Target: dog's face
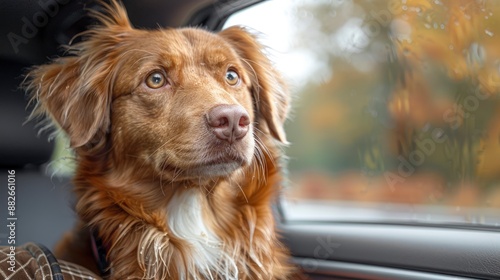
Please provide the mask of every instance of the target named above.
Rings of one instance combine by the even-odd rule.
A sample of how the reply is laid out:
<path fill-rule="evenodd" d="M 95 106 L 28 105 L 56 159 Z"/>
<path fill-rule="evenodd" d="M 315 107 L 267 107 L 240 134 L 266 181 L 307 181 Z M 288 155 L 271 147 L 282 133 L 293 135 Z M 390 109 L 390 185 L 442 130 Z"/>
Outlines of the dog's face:
<path fill-rule="evenodd" d="M 221 177 L 228 176 L 240 167 L 249 165 L 264 148 L 262 143 L 270 143 L 272 138 L 278 141 L 286 142 L 282 128 L 288 108 L 288 96 L 279 76 L 263 53 L 262 47 L 251 34 L 240 28 L 229 28 L 217 34 L 197 29 L 139 30 L 132 28 L 124 12 L 118 10 L 108 15 L 96 15 L 103 25 L 87 32 L 83 41 L 72 48 L 72 56 L 61 58 L 50 64 L 37 67 L 30 72 L 28 78 L 28 87 L 37 103 L 36 114 L 48 115 L 50 119 L 66 132 L 77 155 L 94 157 L 105 156 L 111 161 L 106 165 L 116 168 L 126 167 L 149 170 L 147 176 L 158 175 L 173 181 L 178 180 Z"/>
<path fill-rule="evenodd" d="M 255 118 L 252 99 L 251 82 L 243 61 L 234 48 L 220 36 L 196 29 L 173 29 L 165 31 L 140 32 L 127 48 L 124 65 L 117 75 L 111 105 L 111 142 L 122 144 L 113 152 L 150 164 L 159 172 L 168 177 L 176 178 L 225 176 L 242 166 L 247 165 L 251 162 L 255 148 L 253 130 Z"/>

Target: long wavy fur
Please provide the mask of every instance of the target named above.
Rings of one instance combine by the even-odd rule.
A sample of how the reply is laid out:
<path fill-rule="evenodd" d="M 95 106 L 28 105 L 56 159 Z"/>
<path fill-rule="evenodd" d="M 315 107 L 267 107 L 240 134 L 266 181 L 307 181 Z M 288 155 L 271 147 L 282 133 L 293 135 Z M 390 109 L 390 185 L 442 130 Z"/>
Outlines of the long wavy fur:
<path fill-rule="evenodd" d="M 35 67 L 29 71 L 24 85 L 36 107 L 32 115 L 50 121 L 43 127 L 56 126 L 66 133 L 75 152 L 77 166 L 74 183 L 77 202 L 75 208 L 80 221 L 76 228 L 62 239 L 56 250 L 58 257 L 83 265 L 96 272 L 88 237 L 89 231 L 97 231 L 107 250 L 111 279 L 289 279 L 295 269 L 288 263 L 288 252 L 278 240 L 271 205 L 279 191 L 281 176 L 280 160 L 282 156 L 280 146 L 286 142 L 283 126 L 288 110 L 288 92 L 280 77 L 263 53 L 263 49 L 254 36 L 242 28 L 230 28 L 215 35 L 195 29 L 185 31 L 187 40 L 197 37 L 224 41 L 240 59 L 245 73 L 242 77 L 248 85 L 252 100 L 250 109 L 254 115 L 252 136 L 255 142 L 255 148 L 249 164 L 224 177 L 179 181 L 183 171 L 176 166 L 171 177 L 164 179 L 153 166 L 169 169 L 162 160 L 172 155 L 164 155 L 163 147 L 177 141 L 175 134 L 146 157 L 138 160 L 120 151 L 133 151 L 142 147 L 140 131 L 131 138 L 119 138 L 120 127 L 126 127 L 142 116 L 143 112 L 120 111 L 113 102 L 127 102 L 128 98 L 141 98 L 124 94 L 125 88 L 120 84 L 135 78 L 123 79 L 123 71 L 139 65 L 157 54 L 136 46 L 142 39 L 152 43 L 163 39 L 171 31 L 134 29 L 129 21 L 124 6 L 112 0 L 109 4 L 103 2 L 104 12 L 90 12 L 101 24 L 82 34 L 84 41 L 68 47 L 69 56 L 58 58 L 48 64 Z M 187 226 L 206 226 L 199 240 L 194 240 Z M 181 213 L 182 200 L 194 206 Z M 171 39 L 170 44 L 181 44 L 183 39 Z M 123 123 L 121 114 L 129 114 L 134 117 L 122 117 L 128 121 Z M 134 61 L 127 60 L 132 56 L 142 56 Z M 153 128 L 168 129 L 159 124 Z"/>

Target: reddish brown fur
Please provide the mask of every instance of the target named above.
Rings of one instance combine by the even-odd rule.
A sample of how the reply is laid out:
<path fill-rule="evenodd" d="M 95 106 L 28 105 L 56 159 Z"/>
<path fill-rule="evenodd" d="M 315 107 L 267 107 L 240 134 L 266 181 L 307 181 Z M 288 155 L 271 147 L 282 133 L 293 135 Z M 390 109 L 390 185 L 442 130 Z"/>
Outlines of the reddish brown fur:
<path fill-rule="evenodd" d="M 68 136 L 76 155 L 77 167 L 74 182 L 77 199 L 76 210 L 81 221 L 74 231 L 66 235 L 57 248 L 58 256 L 94 269 L 87 232 L 89 228 L 96 229 L 107 247 L 113 279 L 135 278 L 178 279 L 190 269 L 191 253 L 185 240 L 171 234 L 167 220 L 167 207 L 175 195 L 193 188 L 201 189 L 205 195 L 202 204 L 204 218 L 210 228 L 220 239 L 226 252 L 232 252 L 238 266 L 238 279 L 287 279 L 294 269 L 287 262 L 287 251 L 278 240 L 270 204 L 279 192 L 280 172 L 280 155 L 279 142 L 286 142 L 282 126 L 288 110 L 288 94 L 278 74 L 262 52 L 262 48 L 252 35 L 240 28 L 231 28 L 216 34 L 196 29 L 140 30 L 131 28 L 125 10 L 118 4 L 107 5 L 107 14 L 94 14 L 103 24 L 84 34 L 84 41 L 70 48 L 74 56 L 60 58 L 52 63 L 31 69 L 26 85 L 37 105 L 34 115 L 48 115 Z M 213 153 L 237 158 L 242 166 L 230 172 L 218 171 L 211 176 L 202 158 L 211 156 L 206 151 L 218 149 L 203 119 L 208 110 L 217 104 L 238 104 L 244 107 L 252 120 L 252 132 L 239 142 Z M 148 88 L 144 82 L 148 74 L 156 68 L 166 72 L 170 85 L 157 89 Z M 241 79 L 239 86 L 228 86 L 224 79 L 227 68 L 236 69 Z M 155 247 L 154 241 L 161 243 L 161 249 Z"/>

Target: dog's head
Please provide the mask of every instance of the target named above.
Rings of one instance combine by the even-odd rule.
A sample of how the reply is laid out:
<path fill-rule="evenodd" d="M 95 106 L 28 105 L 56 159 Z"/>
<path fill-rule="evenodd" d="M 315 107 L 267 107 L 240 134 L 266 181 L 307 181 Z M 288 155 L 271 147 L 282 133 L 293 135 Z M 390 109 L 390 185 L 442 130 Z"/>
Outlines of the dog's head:
<path fill-rule="evenodd" d="M 199 29 L 138 30 L 131 27 L 124 9 L 118 4 L 111 4 L 103 14 L 94 14 L 103 24 L 83 34 L 84 40 L 70 48 L 71 56 L 59 58 L 50 64 L 40 66 L 31 70 L 27 78 L 28 88 L 38 104 L 35 115 L 46 114 L 61 128 L 65 131 L 77 155 L 90 154 L 99 149 L 106 149 L 106 153 L 113 166 L 148 166 L 157 173 L 175 179 L 226 176 L 241 167 L 249 164 L 254 158 L 259 141 L 271 143 L 271 138 L 281 142 L 286 142 L 282 126 L 288 109 L 288 96 L 281 79 L 263 52 L 263 48 L 252 35 L 242 28 L 233 27 L 216 34 Z"/>

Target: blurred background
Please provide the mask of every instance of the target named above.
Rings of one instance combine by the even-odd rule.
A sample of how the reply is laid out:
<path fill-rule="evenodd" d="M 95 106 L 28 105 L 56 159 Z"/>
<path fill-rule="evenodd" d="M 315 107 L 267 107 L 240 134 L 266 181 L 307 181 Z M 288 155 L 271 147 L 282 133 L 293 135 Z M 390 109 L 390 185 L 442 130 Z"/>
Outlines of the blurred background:
<path fill-rule="evenodd" d="M 294 100 L 292 114 L 286 128 L 290 145 L 286 150 L 288 157 L 289 181 L 285 197 L 288 202 L 306 201 L 311 205 L 366 205 L 374 209 L 404 207 L 428 216 L 437 213 L 449 215 L 444 221 L 459 218 L 459 222 L 500 226 L 500 2 L 477 0 L 395 0 L 389 1 L 325 0 L 277 1 L 257 5 L 230 18 L 226 25 L 245 25 L 257 32 L 290 85 Z M 307 215 L 331 216 L 335 215 L 309 211 Z"/>

